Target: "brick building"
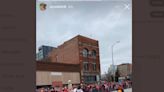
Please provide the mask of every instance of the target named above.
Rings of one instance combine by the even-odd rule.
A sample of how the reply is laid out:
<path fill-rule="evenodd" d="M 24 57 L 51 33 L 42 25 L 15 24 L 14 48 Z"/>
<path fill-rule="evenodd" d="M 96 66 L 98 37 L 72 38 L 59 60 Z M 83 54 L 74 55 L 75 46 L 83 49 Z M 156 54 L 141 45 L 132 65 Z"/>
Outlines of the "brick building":
<path fill-rule="evenodd" d="M 131 75 L 132 75 L 132 64 L 128 63 L 124 63 L 126 64 L 121 64 L 117 66 L 117 67 L 119 71 L 120 76 L 123 77 L 127 77 Z"/>
<path fill-rule="evenodd" d="M 56 63 L 73 64 L 79 64 L 80 66 L 80 81 L 86 83 L 93 83 L 99 81 L 100 77 L 100 65 L 99 50 L 99 46 L 98 41 L 93 39 L 89 38 L 79 35 L 65 42 L 61 45 L 54 49 L 50 52 L 48 57 L 48 61 Z"/>

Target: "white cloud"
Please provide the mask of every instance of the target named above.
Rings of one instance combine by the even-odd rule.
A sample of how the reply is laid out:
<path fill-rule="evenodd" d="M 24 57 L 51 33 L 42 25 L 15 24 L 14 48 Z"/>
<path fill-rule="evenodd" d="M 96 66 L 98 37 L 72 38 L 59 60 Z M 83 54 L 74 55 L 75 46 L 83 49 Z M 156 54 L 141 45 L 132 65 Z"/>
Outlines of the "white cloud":
<path fill-rule="evenodd" d="M 108 2 L 96 3 L 90 3 L 87 2 L 83 3 L 68 3 L 74 5 L 75 9 L 48 9 L 45 12 L 37 11 L 37 48 L 41 45 L 46 44 L 44 45 L 57 46 L 61 44 L 65 41 L 79 34 L 93 38 L 97 40 L 99 40 L 100 50 L 101 72 L 102 73 L 103 73 L 107 70 L 111 63 L 111 48 L 112 44 L 119 40 L 121 42 L 115 46 L 114 49 L 114 56 L 115 64 L 118 64 L 127 62 L 131 62 L 132 35 L 131 22 L 131 9 L 126 11 L 123 7 L 125 2 L 114 2 L 106 3 Z M 48 5 L 55 4 L 49 2 Z M 132 2 L 127 2 L 130 3 Z"/>

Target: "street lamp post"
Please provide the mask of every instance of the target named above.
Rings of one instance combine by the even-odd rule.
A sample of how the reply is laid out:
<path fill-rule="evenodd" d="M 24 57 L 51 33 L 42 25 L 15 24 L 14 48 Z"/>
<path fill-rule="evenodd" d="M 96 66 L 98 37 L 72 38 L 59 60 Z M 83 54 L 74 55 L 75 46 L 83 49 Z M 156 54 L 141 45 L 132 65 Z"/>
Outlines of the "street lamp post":
<path fill-rule="evenodd" d="M 114 46 L 118 43 L 120 43 L 120 41 L 116 41 L 112 46 L 112 67 L 113 71 L 114 83 L 115 81 L 115 68 L 114 70 L 115 66 L 114 68 L 114 63 L 113 50 Z"/>

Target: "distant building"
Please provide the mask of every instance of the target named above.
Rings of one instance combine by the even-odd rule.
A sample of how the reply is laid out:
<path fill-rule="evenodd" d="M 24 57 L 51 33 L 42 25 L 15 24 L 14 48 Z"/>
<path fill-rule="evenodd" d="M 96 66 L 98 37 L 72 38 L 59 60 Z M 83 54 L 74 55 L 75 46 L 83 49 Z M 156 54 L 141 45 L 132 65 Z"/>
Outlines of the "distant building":
<path fill-rule="evenodd" d="M 131 76 L 132 72 L 132 64 L 128 63 L 123 63 L 125 64 L 121 64 L 117 66 L 119 71 L 120 76 L 123 77 L 127 77 Z"/>
<path fill-rule="evenodd" d="M 55 49 L 53 49 L 53 51 L 49 53 L 48 60 L 51 62 L 57 63 L 70 64 L 79 64 L 80 66 L 80 81 L 84 83 L 94 83 L 99 81 L 100 79 L 100 65 L 99 50 L 99 46 L 98 41 L 93 39 L 89 38 L 79 35 L 65 42 L 61 45 L 59 46 Z"/>
<path fill-rule="evenodd" d="M 42 45 L 44 46 L 39 47 L 38 52 L 36 56 L 36 60 L 42 60 L 46 58 L 47 58 L 48 54 L 54 49 L 56 48 L 50 46 L 46 46 Z"/>

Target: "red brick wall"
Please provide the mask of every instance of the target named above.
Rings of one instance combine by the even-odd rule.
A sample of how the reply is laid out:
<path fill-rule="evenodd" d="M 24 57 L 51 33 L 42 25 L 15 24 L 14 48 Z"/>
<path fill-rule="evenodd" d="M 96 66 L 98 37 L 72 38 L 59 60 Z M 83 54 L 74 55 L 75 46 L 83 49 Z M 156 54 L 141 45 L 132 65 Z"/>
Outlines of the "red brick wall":
<path fill-rule="evenodd" d="M 86 58 L 87 60 L 87 61 L 91 62 L 95 61 L 96 63 L 97 68 L 96 70 L 98 71 L 95 71 L 100 73 L 100 63 L 99 52 L 99 48 L 98 41 L 96 40 L 85 37 L 78 35 L 80 36 L 77 36 L 65 42 L 56 49 L 55 49 L 49 54 L 49 58 L 51 62 L 55 62 L 69 64 L 81 64 L 80 67 L 82 71 L 83 67 L 83 63 L 82 63 Z M 82 51 L 85 47 L 86 48 L 90 51 L 95 50 L 96 52 L 96 59 L 95 59 L 92 57 L 84 58 L 82 55 Z M 90 64 L 90 71 L 88 72 L 93 72 L 91 68 L 93 67 Z"/>
<path fill-rule="evenodd" d="M 84 61 L 88 61 L 90 63 L 89 66 L 89 72 L 100 72 L 100 63 L 99 52 L 99 48 L 98 41 L 96 40 L 91 39 L 86 37 L 80 36 L 78 38 L 80 43 L 79 46 L 79 52 L 80 62 L 82 63 Z M 96 59 L 93 59 L 95 58 L 88 56 L 90 57 L 86 58 L 82 56 L 82 52 L 84 48 L 86 48 L 90 51 L 95 50 L 96 52 Z M 96 62 L 96 66 L 97 70 L 96 68 L 97 71 L 93 71 L 92 68 L 91 62 L 92 64 L 92 62 Z M 81 64 L 81 69 L 83 69 L 83 64 Z"/>
<path fill-rule="evenodd" d="M 57 50 L 53 50 L 50 54 L 49 56 L 52 62 L 55 62 L 69 64 L 79 64 L 79 59 L 78 44 L 78 40 L 79 39 L 76 38 L 72 39 L 66 42 L 58 47 Z"/>

